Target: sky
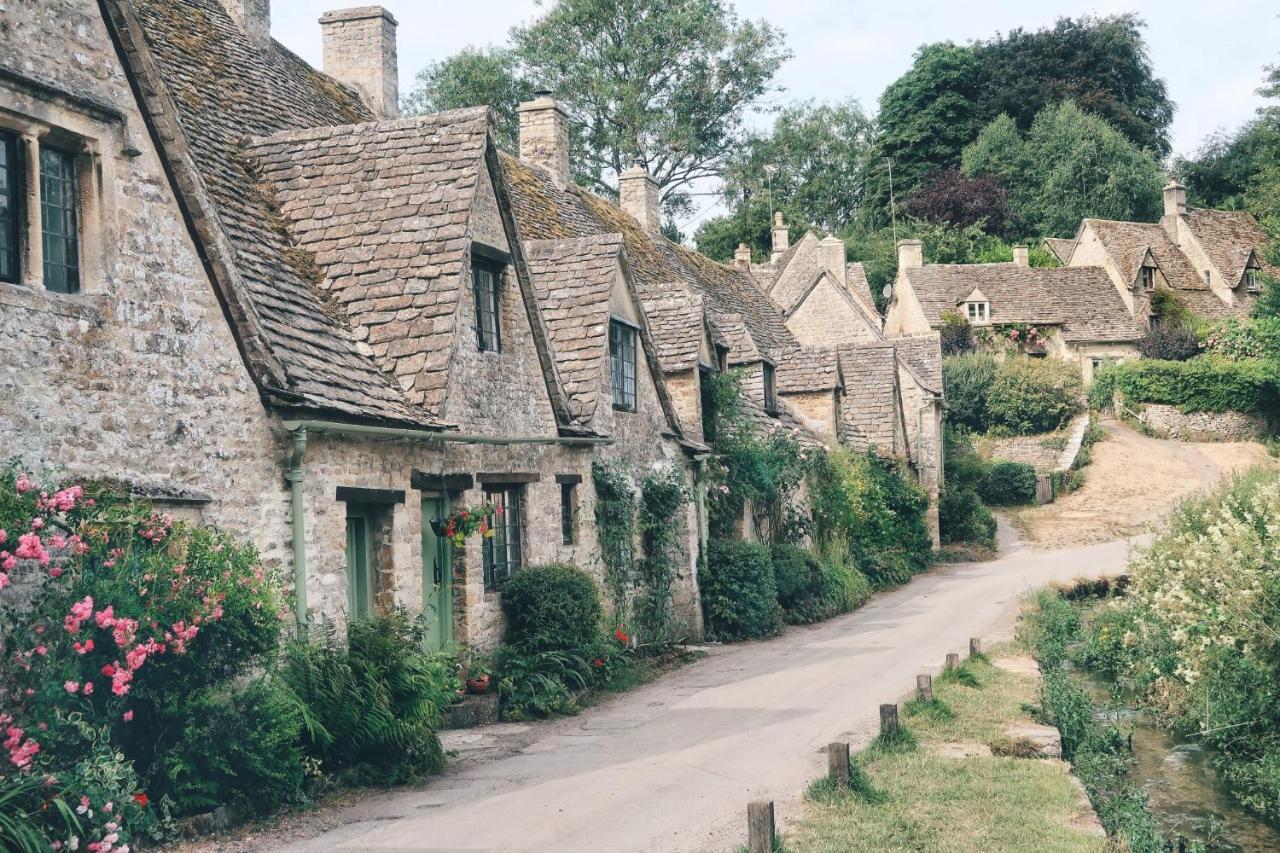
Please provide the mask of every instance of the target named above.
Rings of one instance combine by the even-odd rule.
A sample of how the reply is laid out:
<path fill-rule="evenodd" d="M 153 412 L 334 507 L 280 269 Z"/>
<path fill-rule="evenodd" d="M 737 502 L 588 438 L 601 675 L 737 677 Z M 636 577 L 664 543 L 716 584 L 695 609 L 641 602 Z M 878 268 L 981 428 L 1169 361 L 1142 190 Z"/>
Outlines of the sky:
<path fill-rule="evenodd" d="M 1165 80 L 1177 110 L 1170 130 L 1175 154 L 1192 154 L 1214 130 L 1233 129 L 1252 116 L 1262 101 L 1254 92 L 1262 81 L 1264 65 L 1280 62 L 1280 17 L 1274 0 L 1214 0 L 1210 3 L 1187 0 L 1099 0 L 956 0 L 947 3 L 908 1 L 842 3 L 837 0 L 736 0 L 739 17 L 764 18 L 783 29 L 793 56 L 776 78 L 783 91 L 769 97 L 774 105 L 807 99 L 833 101 L 853 97 L 871 113 L 882 90 L 910 67 L 915 50 L 924 43 L 946 40 L 962 43 L 1018 28 L 1033 30 L 1050 25 L 1058 18 L 1133 12 L 1146 21 L 1145 35 L 1156 75 Z M 398 47 L 402 96 L 410 91 L 417 70 L 468 45 L 501 44 L 510 28 L 536 17 L 540 7 L 530 0 L 476 0 L 466 3 L 432 1 L 382 0 L 398 21 Z M 322 63 L 318 17 L 325 11 L 344 6 L 335 0 L 275 0 L 272 6 L 272 35 L 318 68 Z M 697 218 L 714 212 L 704 206 Z"/>

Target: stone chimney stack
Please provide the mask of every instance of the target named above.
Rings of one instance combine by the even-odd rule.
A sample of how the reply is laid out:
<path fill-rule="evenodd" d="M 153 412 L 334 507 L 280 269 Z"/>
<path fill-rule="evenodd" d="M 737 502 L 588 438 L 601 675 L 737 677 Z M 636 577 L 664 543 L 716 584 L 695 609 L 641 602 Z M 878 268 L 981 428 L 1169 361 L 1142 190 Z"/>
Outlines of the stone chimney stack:
<path fill-rule="evenodd" d="M 824 267 L 828 273 L 835 279 L 842 288 L 847 286 L 846 273 L 846 250 L 844 241 L 832 235 L 821 240 L 819 244 Z"/>
<path fill-rule="evenodd" d="M 1163 189 L 1164 216 L 1178 216 L 1187 214 L 1186 196 L 1185 187 L 1178 180 L 1176 176 L 1171 176 L 1170 182 Z"/>
<path fill-rule="evenodd" d="M 772 227 L 772 244 L 771 263 L 777 261 L 789 248 L 789 237 L 788 230 L 783 220 L 782 212 L 775 212 Z"/>
<path fill-rule="evenodd" d="M 260 47 L 266 47 L 270 42 L 270 0 L 222 0 L 224 6 L 230 16 L 246 34 L 251 42 Z"/>
<path fill-rule="evenodd" d="M 1029 256 L 1029 246 L 1022 244 L 1012 246 L 1013 258 L 1013 263 L 1018 266 L 1023 267 L 1030 267 Z"/>
<path fill-rule="evenodd" d="M 520 104 L 518 108 L 519 124 L 519 157 L 525 162 L 542 168 L 550 173 L 557 186 L 563 189 L 570 181 L 568 113 L 555 101 L 550 90 L 540 90 L 535 92 L 534 100 Z"/>
<path fill-rule="evenodd" d="M 734 265 L 740 269 L 749 270 L 752 259 L 752 253 L 750 247 L 745 243 L 740 242 L 735 250 L 734 259 Z"/>
<path fill-rule="evenodd" d="M 393 119 L 399 117 L 397 48 L 396 43 L 397 20 L 382 6 L 366 6 L 328 12 L 320 18 L 323 41 L 323 65 L 325 73 L 354 88 L 378 119 Z"/>
<path fill-rule="evenodd" d="M 621 208 L 637 220 L 646 233 L 655 236 L 660 233 L 661 225 L 658 184 L 649 174 L 642 162 L 637 160 L 632 167 L 623 171 L 619 176 L 619 196 Z"/>
<path fill-rule="evenodd" d="M 899 272 L 904 269 L 923 266 L 923 246 L 922 241 L 911 239 L 897 241 L 898 265 Z"/>

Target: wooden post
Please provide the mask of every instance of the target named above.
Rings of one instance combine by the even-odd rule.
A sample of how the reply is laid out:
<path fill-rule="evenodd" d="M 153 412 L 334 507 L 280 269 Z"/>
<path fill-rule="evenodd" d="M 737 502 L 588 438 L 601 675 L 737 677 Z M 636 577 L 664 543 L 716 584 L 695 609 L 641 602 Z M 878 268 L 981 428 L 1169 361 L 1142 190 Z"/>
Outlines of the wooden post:
<path fill-rule="evenodd" d="M 919 674 L 917 677 L 917 694 L 919 699 L 926 702 L 931 702 L 933 698 L 932 678 L 930 674 Z"/>
<path fill-rule="evenodd" d="M 773 853 L 776 843 L 775 832 L 774 805 L 773 801 L 753 801 L 748 804 L 748 847 L 749 853 Z"/>
<path fill-rule="evenodd" d="M 850 745 L 846 742 L 833 742 L 828 745 L 828 771 L 829 777 L 839 788 L 848 788 L 850 772 Z"/>
<path fill-rule="evenodd" d="M 881 736 L 891 737 L 897 734 L 899 729 L 898 716 L 898 709 L 896 704 L 880 704 L 880 732 Z"/>
<path fill-rule="evenodd" d="M 960 662 L 958 653 L 948 653 L 946 656 L 946 661 L 945 668 L 947 671 L 958 669 Z"/>
<path fill-rule="evenodd" d="M 982 647 L 982 642 L 980 638 L 973 637 L 975 638 L 970 638 L 969 645 L 969 653 L 970 657 L 978 656 L 983 654 Z"/>

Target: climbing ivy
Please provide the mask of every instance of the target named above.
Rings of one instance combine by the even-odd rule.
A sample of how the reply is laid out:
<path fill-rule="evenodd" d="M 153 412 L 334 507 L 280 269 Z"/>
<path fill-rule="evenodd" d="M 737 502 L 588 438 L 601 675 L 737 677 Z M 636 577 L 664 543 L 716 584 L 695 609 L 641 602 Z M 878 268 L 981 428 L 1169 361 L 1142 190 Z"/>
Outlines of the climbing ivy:
<path fill-rule="evenodd" d="M 631 484 L 623 472 L 612 464 L 596 461 L 593 465 L 592 472 L 596 498 L 595 511 L 598 544 L 603 565 L 605 590 L 612 604 L 615 620 L 621 622 L 625 621 L 635 555 L 635 515 Z"/>
<path fill-rule="evenodd" d="M 639 512 L 639 525 L 644 555 L 638 566 L 643 591 L 635 601 L 636 620 L 640 635 L 647 644 L 665 639 L 670 609 L 671 589 L 678 571 L 681 556 L 680 541 L 687 528 L 684 510 L 692 496 L 679 470 L 672 466 L 647 477 L 642 484 Z"/>

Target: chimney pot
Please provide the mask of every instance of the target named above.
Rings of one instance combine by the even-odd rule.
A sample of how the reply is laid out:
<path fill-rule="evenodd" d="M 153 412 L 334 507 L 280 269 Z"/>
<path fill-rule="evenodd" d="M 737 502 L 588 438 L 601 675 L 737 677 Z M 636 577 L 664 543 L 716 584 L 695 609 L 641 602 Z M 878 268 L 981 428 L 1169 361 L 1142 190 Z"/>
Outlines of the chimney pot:
<path fill-rule="evenodd" d="M 535 94 L 534 100 L 520 104 L 517 109 L 519 120 L 519 155 L 521 160 L 545 170 L 550 174 L 556 186 L 562 189 L 568 185 L 570 173 L 568 113 L 556 102 L 549 89 L 540 89 Z"/>
<path fill-rule="evenodd" d="M 1170 182 L 1163 188 L 1164 216 L 1178 216 L 1187 214 L 1185 186 L 1180 183 L 1176 176 L 1171 176 Z"/>
<path fill-rule="evenodd" d="M 658 186 L 656 181 L 650 176 L 645 168 L 637 162 L 635 166 L 624 171 L 619 176 L 619 198 L 622 209 L 636 219 L 647 234 L 656 235 L 660 232 L 661 226 Z"/>
<path fill-rule="evenodd" d="M 357 90 L 365 103 L 379 120 L 399 117 L 397 48 L 396 43 L 397 20 L 382 6 L 367 6 L 327 12 L 320 17 L 323 41 L 323 65 L 325 73 Z"/>
<path fill-rule="evenodd" d="M 831 235 L 821 240 L 819 244 L 824 267 L 828 274 L 833 277 L 842 288 L 847 287 L 846 273 L 847 269 L 846 248 L 843 240 Z"/>
<path fill-rule="evenodd" d="M 777 211 L 773 215 L 771 263 L 777 261 L 789 248 L 789 234 L 781 212 Z"/>
<path fill-rule="evenodd" d="M 1013 263 L 1018 266 L 1023 267 L 1030 267 L 1029 256 L 1029 247 L 1023 244 L 1019 244 L 1012 247 L 1013 257 Z"/>
<path fill-rule="evenodd" d="M 752 257 L 752 253 L 750 248 L 746 243 L 740 242 L 735 250 L 734 261 L 736 267 L 746 270 L 750 268 Z"/>
<path fill-rule="evenodd" d="M 898 265 L 899 271 L 908 268 L 923 267 L 923 245 L 921 241 L 912 239 L 898 241 L 897 245 Z"/>
<path fill-rule="evenodd" d="M 270 42 L 270 0 L 222 0 L 224 6 L 230 16 L 245 33 L 250 42 L 259 47 L 266 47 Z"/>

